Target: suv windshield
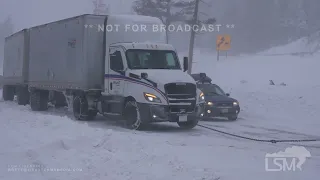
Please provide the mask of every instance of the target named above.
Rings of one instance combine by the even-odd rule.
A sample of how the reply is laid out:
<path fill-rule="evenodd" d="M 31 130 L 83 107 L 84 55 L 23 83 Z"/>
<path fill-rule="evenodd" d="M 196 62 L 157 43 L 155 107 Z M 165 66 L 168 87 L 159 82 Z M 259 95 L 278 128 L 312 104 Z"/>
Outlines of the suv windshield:
<path fill-rule="evenodd" d="M 225 92 L 218 86 L 214 84 L 198 84 L 198 88 L 206 95 L 219 95 L 226 96 Z"/>
<path fill-rule="evenodd" d="M 126 54 L 128 65 L 129 69 L 181 69 L 180 64 L 175 52 L 174 51 L 156 50 L 141 50 L 135 49 L 133 50 L 128 50 L 127 49 Z"/>

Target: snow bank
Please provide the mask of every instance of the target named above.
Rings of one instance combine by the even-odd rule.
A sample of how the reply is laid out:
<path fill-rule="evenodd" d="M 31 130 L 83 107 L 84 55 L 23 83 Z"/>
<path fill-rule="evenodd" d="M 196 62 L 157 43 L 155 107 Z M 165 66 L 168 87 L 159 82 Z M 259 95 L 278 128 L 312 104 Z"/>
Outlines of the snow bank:
<path fill-rule="evenodd" d="M 306 53 L 313 52 L 317 50 L 318 47 L 319 49 L 320 40 L 319 38 L 320 32 L 309 37 L 310 40 L 311 38 L 311 42 L 308 42 L 308 38 L 306 37 L 302 38 L 285 45 L 274 47 L 260 53 L 258 54 L 265 55 L 287 55 L 295 53 Z"/>
<path fill-rule="evenodd" d="M 264 179 L 276 178 L 280 175 L 264 172 L 264 156 L 266 152 L 277 152 L 279 147 L 268 146 L 258 143 L 248 143 L 211 135 L 204 133 L 199 129 L 189 132 L 177 131 L 172 128 L 168 127 L 157 132 L 139 132 L 112 130 L 113 126 L 107 122 L 93 123 L 78 123 L 64 116 L 61 117 L 47 113 L 32 113 L 26 107 L 12 108 L 12 103 L 2 104 L 1 119 L 1 134 L 0 138 L 2 145 L 0 149 L 1 166 L 0 179 L 55 179 L 64 180 L 75 179 L 84 180 L 91 179 L 96 180 L 111 179 L 116 180 L 131 179 L 135 180 L 148 179 L 162 180 L 166 179 L 179 180 L 183 179 L 190 180 L 214 179 L 218 178 L 225 179 L 251 179 L 258 176 Z M 305 172 L 297 174 L 281 174 L 283 178 L 297 179 L 314 175 L 316 171 L 315 166 L 316 161 L 311 161 L 303 167 Z M 45 172 L 22 172 L 11 168 L 17 167 L 33 170 L 39 170 L 41 166 Z"/>
<path fill-rule="evenodd" d="M 123 130 L 119 130 L 108 121 L 101 121 L 81 123 L 72 120 L 66 116 L 60 116 L 58 112 L 35 113 L 30 111 L 29 107 L 17 106 L 13 103 L 5 103 L 1 102 L 0 107 L 0 134 L 1 147 L 0 152 L 0 179 L 52 179 L 67 180 L 71 179 L 84 180 L 90 179 L 95 180 L 111 179 L 116 180 L 130 179 L 137 180 L 163 180 L 167 179 L 174 180 L 180 180 L 227 179 L 251 179 L 258 176 L 262 179 L 276 178 L 280 175 L 264 172 L 264 155 L 268 152 L 274 152 L 279 151 L 278 147 L 257 143 L 250 143 L 227 138 L 207 132 L 199 128 L 188 132 L 178 130 L 171 126 L 163 125 L 146 132 L 138 132 Z M 281 176 L 293 179 L 297 179 L 314 175 L 316 171 L 315 167 L 316 161 L 310 161 L 304 168 L 305 172 L 298 174 L 282 174 Z M 32 170 L 38 172 L 23 172 L 22 170 Z"/>

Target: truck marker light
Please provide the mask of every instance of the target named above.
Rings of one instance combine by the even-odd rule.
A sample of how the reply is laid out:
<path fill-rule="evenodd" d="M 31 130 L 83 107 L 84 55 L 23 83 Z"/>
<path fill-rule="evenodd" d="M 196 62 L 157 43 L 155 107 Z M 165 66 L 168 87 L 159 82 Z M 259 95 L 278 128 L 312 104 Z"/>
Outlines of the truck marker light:
<path fill-rule="evenodd" d="M 154 102 L 161 103 L 160 97 L 159 99 L 157 96 L 156 96 L 152 94 L 148 93 L 144 93 L 144 95 L 146 99 L 147 100 L 151 102 Z"/>
<path fill-rule="evenodd" d="M 158 98 L 156 96 L 152 94 L 146 93 L 145 95 L 149 97 Z"/>

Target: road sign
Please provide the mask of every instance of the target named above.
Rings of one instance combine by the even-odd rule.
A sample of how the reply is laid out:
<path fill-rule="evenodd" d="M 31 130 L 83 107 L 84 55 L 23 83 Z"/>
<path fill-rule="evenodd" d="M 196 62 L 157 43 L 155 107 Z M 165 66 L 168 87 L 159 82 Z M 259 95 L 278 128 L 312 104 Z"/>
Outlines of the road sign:
<path fill-rule="evenodd" d="M 226 51 L 230 49 L 231 47 L 231 39 L 230 35 L 218 35 L 216 41 L 216 49 L 219 51 Z"/>

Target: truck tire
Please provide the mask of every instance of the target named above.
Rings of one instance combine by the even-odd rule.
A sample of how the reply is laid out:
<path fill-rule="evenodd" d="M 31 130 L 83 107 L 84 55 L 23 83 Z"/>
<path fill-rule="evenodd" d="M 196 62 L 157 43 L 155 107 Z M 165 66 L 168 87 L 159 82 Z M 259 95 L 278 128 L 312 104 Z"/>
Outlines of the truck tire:
<path fill-rule="evenodd" d="M 188 116 L 188 121 L 186 122 L 177 122 L 177 124 L 178 124 L 180 128 L 185 129 L 193 129 L 196 125 L 197 127 L 197 125 L 199 121 L 196 117 L 191 117 L 189 118 Z"/>
<path fill-rule="evenodd" d="M 142 119 L 141 121 L 140 111 L 138 106 L 136 102 L 137 101 L 130 100 L 128 101 L 127 101 L 124 108 L 124 112 L 125 124 L 126 128 L 133 130 L 142 130 L 143 126 Z"/>
<path fill-rule="evenodd" d="M 32 110 L 35 111 L 44 111 L 48 109 L 48 93 L 47 91 L 43 91 L 37 90 L 39 91 L 34 91 L 30 93 L 30 105 Z"/>
<path fill-rule="evenodd" d="M 18 86 L 17 89 L 17 99 L 18 105 L 25 105 L 29 104 L 29 100 L 30 96 L 29 94 L 28 87 L 26 86 Z"/>
<path fill-rule="evenodd" d="M 4 101 L 13 101 L 15 93 L 14 88 L 14 87 L 8 85 L 4 85 L 3 88 L 2 94 Z"/>
<path fill-rule="evenodd" d="M 73 102 L 73 109 L 74 117 L 78 120 L 94 120 L 97 114 L 97 111 L 95 110 L 89 110 L 89 108 L 87 100 L 85 97 L 85 96 L 78 95 L 74 97 Z"/>

